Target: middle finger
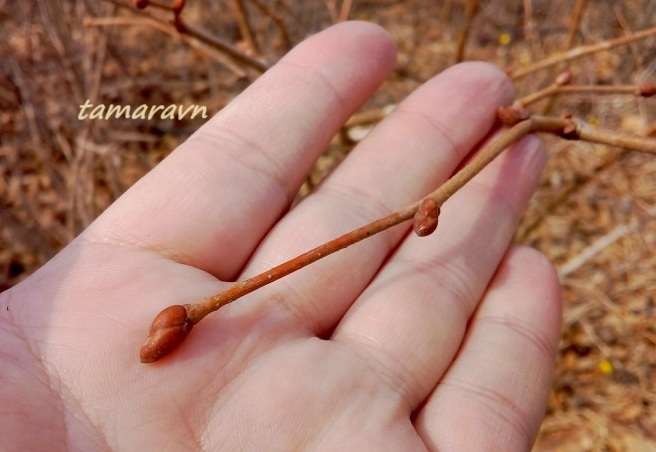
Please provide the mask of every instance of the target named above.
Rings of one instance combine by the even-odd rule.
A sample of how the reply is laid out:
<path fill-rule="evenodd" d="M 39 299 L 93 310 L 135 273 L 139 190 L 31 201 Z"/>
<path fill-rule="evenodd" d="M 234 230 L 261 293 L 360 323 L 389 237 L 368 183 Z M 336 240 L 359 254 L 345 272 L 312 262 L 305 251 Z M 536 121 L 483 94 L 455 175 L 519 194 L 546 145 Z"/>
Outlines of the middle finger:
<path fill-rule="evenodd" d="M 424 195 L 449 177 L 461 161 L 488 132 L 494 123 L 497 106 L 511 102 L 513 94 L 511 84 L 505 75 L 494 66 L 482 63 L 467 63 L 450 68 L 421 87 L 411 95 L 365 139 L 317 190 L 287 215 L 265 239 L 245 273 L 249 276 L 276 265 L 335 237 L 400 208 Z M 406 226 L 391 229 L 338 254 L 325 259 L 260 291 L 260 298 L 252 304 L 251 309 L 274 309 L 292 313 L 296 322 L 311 334 L 323 335 L 332 328 L 371 279 L 387 256 L 408 230 Z"/>

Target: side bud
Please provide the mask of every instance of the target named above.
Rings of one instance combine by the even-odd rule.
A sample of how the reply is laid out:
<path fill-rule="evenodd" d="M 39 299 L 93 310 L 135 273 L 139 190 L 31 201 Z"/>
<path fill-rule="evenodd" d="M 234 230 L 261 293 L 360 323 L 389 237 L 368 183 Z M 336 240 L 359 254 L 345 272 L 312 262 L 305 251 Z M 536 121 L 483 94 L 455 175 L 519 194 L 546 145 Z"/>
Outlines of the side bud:
<path fill-rule="evenodd" d="M 417 211 L 414 216 L 413 223 L 413 229 L 417 236 L 422 237 L 432 234 L 436 230 L 438 223 L 438 219 L 440 212 L 440 208 L 432 198 L 426 198 L 421 203 Z"/>

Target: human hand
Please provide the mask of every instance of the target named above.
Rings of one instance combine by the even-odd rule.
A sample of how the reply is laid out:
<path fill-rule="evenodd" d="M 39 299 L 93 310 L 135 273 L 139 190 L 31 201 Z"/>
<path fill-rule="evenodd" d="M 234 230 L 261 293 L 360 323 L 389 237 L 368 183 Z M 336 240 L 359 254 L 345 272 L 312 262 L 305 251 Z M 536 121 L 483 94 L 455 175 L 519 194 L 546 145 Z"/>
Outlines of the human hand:
<path fill-rule="evenodd" d="M 436 234 L 422 239 L 408 233 L 409 225 L 395 227 L 314 264 L 219 310 L 194 330 L 181 349 L 156 364 L 139 364 L 138 351 L 153 315 L 168 305 L 195 302 L 354 228 L 421 198 L 450 176 L 470 151 L 491 132 L 496 107 L 512 102 L 511 82 L 498 70 L 481 62 L 455 66 L 419 88 L 370 134 L 312 195 L 286 213 L 306 174 L 337 129 L 381 83 L 394 64 L 394 49 L 389 37 L 374 25 L 348 22 L 318 34 L 294 50 L 131 189 L 63 251 L 23 283 L 0 295 L 0 438 L 12 450 L 399 450 L 527 450 L 533 442 L 544 412 L 560 325 L 560 303 L 557 279 L 551 266 L 535 251 L 509 245 L 520 214 L 535 186 L 545 158 L 539 140 L 528 136 L 497 159 L 444 205 Z"/>

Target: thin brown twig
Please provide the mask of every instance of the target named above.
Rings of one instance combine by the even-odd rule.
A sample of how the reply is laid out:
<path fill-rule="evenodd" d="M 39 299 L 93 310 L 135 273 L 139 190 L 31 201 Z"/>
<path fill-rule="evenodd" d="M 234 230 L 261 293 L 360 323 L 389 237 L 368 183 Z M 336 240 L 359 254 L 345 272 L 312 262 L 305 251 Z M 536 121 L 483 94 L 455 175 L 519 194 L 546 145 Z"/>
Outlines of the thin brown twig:
<path fill-rule="evenodd" d="M 641 73 L 644 69 L 644 65 L 637 46 L 635 42 L 629 43 L 629 48 L 632 54 L 635 64 L 634 73 Z M 629 24 L 626 20 L 619 5 L 615 5 L 613 9 L 616 17 L 621 27 L 624 31 L 625 35 L 628 35 L 632 32 Z"/>
<path fill-rule="evenodd" d="M 234 16 L 238 26 L 240 34 L 253 53 L 260 54 L 259 47 L 254 36 L 247 10 L 242 0 L 231 0 L 231 5 L 234 12 Z"/>
<path fill-rule="evenodd" d="M 144 25 L 152 27 L 175 38 L 204 53 L 231 71 L 239 78 L 245 78 L 247 75 L 243 68 L 225 54 L 218 51 L 214 48 L 190 36 L 180 34 L 173 26 L 156 20 L 149 17 L 122 17 L 100 18 L 92 18 L 88 17 L 83 20 L 84 26 L 125 26 Z"/>
<path fill-rule="evenodd" d="M 290 50 L 293 44 L 291 37 L 288 29 L 286 25 L 284 20 L 284 16 L 278 12 L 276 12 L 271 8 L 263 3 L 259 0 L 251 0 L 252 2 L 261 13 L 271 18 L 280 32 L 282 40 L 282 46 L 285 51 Z"/>
<path fill-rule="evenodd" d="M 339 17 L 337 11 L 336 6 L 337 0 L 324 0 L 324 5 L 328 13 L 330 20 L 333 24 L 337 23 Z"/>
<path fill-rule="evenodd" d="M 532 131 L 550 133 L 569 140 L 579 140 L 635 150 L 648 153 L 656 153 L 656 139 L 619 131 L 597 127 L 580 119 L 568 116 L 561 118 L 537 115 L 532 115 L 521 107 L 512 106 L 500 108 L 498 113 L 503 123 L 509 126 L 528 121 L 532 124 Z"/>
<path fill-rule="evenodd" d="M 351 12 L 352 6 L 352 0 L 344 0 L 342 3 L 339 14 L 338 19 L 339 22 L 347 21 Z"/>
<path fill-rule="evenodd" d="M 261 73 L 265 72 L 268 68 L 267 64 L 240 51 L 233 46 L 219 38 L 210 34 L 205 31 L 188 25 L 180 20 L 180 21 L 175 24 L 179 32 L 187 34 L 225 53 L 237 61 L 254 69 Z"/>
<path fill-rule="evenodd" d="M 79 79 L 72 61 L 75 60 L 66 56 L 69 51 L 67 44 L 62 37 L 62 35 L 71 38 L 62 29 L 65 22 L 61 16 L 64 14 L 62 8 L 50 1 L 39 0 L 37 3 L 39 8 L 44 26 L 48 34 L 49 41 L 53 46 L 59 56 L 59 62 L 63 67 L 64 71 L 63 74 L 68 84 L 76 102 L 83 103 L 82 84 Z"/>
<path fill-rule="evenodd" d="M 524 17 L 524 21 L 523 26 L 524 35 L 527 41 L 531 42 L 535 40 L 535 25 L 533 17 L 533 7 L 532 0 L 523 0 Z"/>
<path fill-rule="evenodd" d="M 173 26 L 180 33 L 186 34 L 219 51 L 225 54 L 236 61 L 261 73 L 265 72 L 268 68 L 267 64 L 242 52 L 230 44 L 217 37 L 184 22 L 178 14 L 175 14 L 175 18 Z M 143 10 L 119 0 L 104 0 L 115 4 L 122 8 L 127 9 L 140 16 L 144 16 L 166 27 L 171 27 L 170 23 L 146 13 Z"/>
<path fill-rule="evenodd" d="M 600 51 L 607 50 L 656 35 L 656 26 L 648 29 L 643 30 L 627 35 L 592 45 L 576 47 L 564 53 L 558 53 L 542 60 L 536 63 L 523 68 L 511 69 L 507 73 L 515 80 L 548 67 L 553 66 L 562 62 L 566 62 L 586 56 Z"/>
<path fill-rule="evenodd" d="M 456 48 L 455 63 L 462 62 L 465 58 L 465 53 L 466 47 L 473 24 L 474 19 L 480 8 L 480 0 L 466 0 L 465 4 L 464 17 L 465 21 L 458 32 Z"/>
<path fill-rule="evenodd" d="M 587 6 L 587 0 L 576 0 L 573 10 L 571 19 L 569 25 L 568 30 L 568 34 L 566 44 L 566 48 L 570 49 L 573 47 L 576 40 L 577 33 L 579 29 L 581 22 L 583 16 Z"/>
<path fill-rule="evenodd" d="M 182 343 L 193 326 L 199 322 L 206 316 L 233 301 L 327 256 L 396 225 L 412 219 L 424 200 L 409 205 L 405 208 L 341 236 L 247 280 L 237 283 L 223 292 L 194 304 L 182 306 L 178 305 L 168 307 L 158 314 L 152 324 L 149 336 L 140 351 L 141 362 L 147 363 L 156 361 L 168 354 Z M 531 131 L 530 120 L 516 125 L 500 135 L 477 154 L 467 166 L 425 199 L 431 198 L 439 207 L 463 185 L 467 182 L 510 144 Z"/>
<path fill-rule="evenodd" d="M 551 133 L 569 139 L 577 139 L 632 148 L 656 154 L 656 140 L 600 129 L 573 118 L 559 118 L 531 115 L 522 108 L 513 106 L 500 108 L 499 116 L 510 128 L 498 135 L 478 152 L 471 162 L 427 197 L 400 210 L 332 240 L 249 279 L 237 283 L 225 291 L 194 304 L 169 306 L 157 315 L 152 323 L 148 338 L 140 351 L 141 362 L 147 363 L 156 361 L 173 351 L 184 341 L 194 325 L 201 321 L 204 317 L 231 302 L 342 249 L 415 217 L 415 232 L 420 236 L 429 235 L 436 227 L 440 206 L 484 168 L 509 146 L 531 132 Z M 426 214 L 432 215 L 433 223 L 424 223 Z M 418 210 L 422 216 L 417 220 Z"/>
<path fill-rule="evenodd" d="M 535 103 L 544 98 L 562 94 L 617 94 L 636 95 L 645 97 L 649 97 L 654 95 L 656 91 L 656 85 L 648 84 L 642 84 L 638 85 L 607 85 L 603 86 L 595 85 L 568 85 L 564 86 L 558 85 L 552 85 L 543 89 L 530 94 L 517 100 L 514 105 L 525 107 Z"/>
<path fill-rule="evenodd" d="M 175 15 L 179 15 L 182 11 L 185 5 L 185 0 L 175 0 L 170 4 L 160 2 L 156 0 L 136 0 L 135 2 L 136 8 L 143 9 L 149 6 L 152 6 L 164 10 L 168 11 L 172 11 Z"/>
<path fill-rule="evenodd" d="M 575 139 L 618 147 L 630 149 L 637 151 L 656 154 L 656 139 L 619 131 L 600 128 L 579 119 L 571 119 L 575 125 Z"/>
<path fill-rule="evenodd" d="M 596 255 L 620 239 L 636 230 L 640 227 L 641 222 L 648 221 L 656 214 L 656 207 L 652 207 L 637 220 L 632 221 L 627 224 L 621 224 L 612 230 L 596 240 L 581 251 L 558 268 L 558 273 L 560 277 L 565 277 L 575 271 L 589 261 Z"/>
<path fill-rule="evenodd" d="M 184 340 L 192 327 L 212 312 L 233 301 L 327 256 L 396 225 L 409 220 L 415 216 L 419 207 L 429 200 L 433 201 L 437 210 L 450 197 L 508 146 L 533 130 L 534 121 L 530 118 L 517 124 L 498 136 L 482 149 L 469 164 L 434 192 L 422 200 L 414 203 L 405 208 L 341 236 L 247 280 L 237 283 L 225 291 L 194 304 L 182 306 L 178 305 L 167 308 L 158 315 L 153 322 L 150 333 L 140 352 L 141 362 L 153 362 L 168 354 Z M 421 231 L 417 231 L 419 235 L 426 235 Z"/>

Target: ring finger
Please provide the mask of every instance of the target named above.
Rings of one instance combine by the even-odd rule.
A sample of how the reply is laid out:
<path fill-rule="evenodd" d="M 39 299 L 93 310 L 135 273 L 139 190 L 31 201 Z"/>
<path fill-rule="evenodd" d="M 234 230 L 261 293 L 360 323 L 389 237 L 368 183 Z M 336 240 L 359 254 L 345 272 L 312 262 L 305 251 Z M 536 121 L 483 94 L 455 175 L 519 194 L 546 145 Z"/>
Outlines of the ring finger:
<path fill-rule="evenodd" d="M 406 240 L 348 312 L 335 331 L 333 340 L 343 343 L 368 360 L 381 377 L 413 410 L 428 395 L 450 364 L 459 348 L 468 323 L 510 242 L 520 215 L 535 187 L 545 159 L 541 143 L 536 137 L 527 137 L 508 150 L 457 193 L 443 206 L 438 229 L 432 236 L 422 239 L 411 236 Z"/>

